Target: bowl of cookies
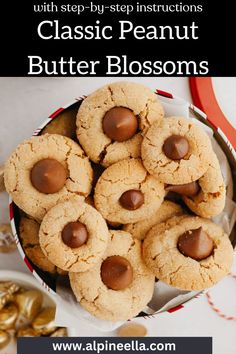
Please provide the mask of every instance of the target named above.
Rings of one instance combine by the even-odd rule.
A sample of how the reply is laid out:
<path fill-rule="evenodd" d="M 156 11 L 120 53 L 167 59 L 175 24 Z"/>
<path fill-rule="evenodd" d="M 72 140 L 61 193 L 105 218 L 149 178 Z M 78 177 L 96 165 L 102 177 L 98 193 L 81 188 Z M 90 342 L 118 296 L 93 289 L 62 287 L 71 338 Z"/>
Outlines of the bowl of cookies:
<path fill-rule="evenodd" d="M 152 316 L 165 311 L 172 312 L 193 300 L 200 293 L 217 283 L 230 272 L 236 238 L 234 233 L 235 209 L 232 174 L 236 169 L 235 153 L 223 132 L 213 126 L 204 114 L 191 104 L 162 91 L 153 92 L 143 85 L 129 82 L 115 82 L 101 88 L 89 95 L 81 97 L 72 103 L 57 110 L 35 132 L 33 137 L 20 144 L 11 155 L 5 165 L 4 177 L 6 188 L 10 196 L 10 215 L 13 232 L 20 252 L 30 270 L 48 291 L 57 295 L 58 303 L 71 314 L 74 322 L 81 316 L 97 323 L 114 323 L 127 320 L 137 316 Z"/>
<path fill-rule="evenodd" d="M 0 272 L 0 353 L 9 354 L 16 353 L 16 339 L 20 337 L 56 336 L 60 337 L 67 336 L 67 329 L 57 327 L 54 320 L 56 304 L 53 296 L 49 294 L 47 290 L 43 289 L 39 283 L 32 277 L 30 275 L 18 272 L 5 270 Z"/>

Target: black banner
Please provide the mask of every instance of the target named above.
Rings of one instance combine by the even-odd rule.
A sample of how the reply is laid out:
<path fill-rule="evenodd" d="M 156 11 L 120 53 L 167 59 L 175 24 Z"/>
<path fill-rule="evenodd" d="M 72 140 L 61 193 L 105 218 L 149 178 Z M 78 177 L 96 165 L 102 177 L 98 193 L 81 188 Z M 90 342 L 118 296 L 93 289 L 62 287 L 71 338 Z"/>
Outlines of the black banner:
<path fill-rule="evenodd" d="M 152 353 L 163 353 L 168 354 L 172 353 L 179 354 L 212 354 L 212 338 L 208 337 L 165 337 L 135 338 L 112 338 L 106 337 L 102 338 L 96 337 L 68 338 L 44 338 L 18 338 L 17 343 L 17 353 L 20 354 L 32 353 L 37 354 L 45 354 L 66 353 L 81 352 L 101 354 L 122 353 L 140 353 L 145 352 L 149 354 Z"/>
<path fill-rule="evenodd" d="M 235 34 L 234 21 L 230 21 L 231 5 L 213 1 L 185 0 L 180 1 L 172 0 L 135 0 L 58 0 L 52 1 L 26 0 L 14 2 L 6 1 L 1 4 L 1 41 L 0 76 L 177 76 L 210 76 L 232 76 L 236 75 L 235 59 L 231 52 Z"/>

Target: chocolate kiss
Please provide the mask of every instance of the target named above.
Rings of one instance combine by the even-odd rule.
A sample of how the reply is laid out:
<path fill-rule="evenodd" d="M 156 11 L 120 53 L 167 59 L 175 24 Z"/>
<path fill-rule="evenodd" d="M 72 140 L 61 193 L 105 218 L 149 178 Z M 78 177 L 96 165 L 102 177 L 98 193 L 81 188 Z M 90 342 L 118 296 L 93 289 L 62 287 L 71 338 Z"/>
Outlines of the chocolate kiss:
<path fill-rule="evenodd" d="M 119 199 L 119 201 L 122 207 L 128 210 L 135 210 L 139 208 L 143 205 L 144 201 L 144 196 L 142 192 L 141 191 L 132 189 L 133 190 L 129 190 L 123 193 Z"/>
<path fill-rule="evenodd" d="M 132 267 L 130 263 L 126 258 L 119 256 L 111 256 L 106 259 L 103 262 L 101 266 L 101 277 L 104 284 L 109 288 L 115 290 L 122 290 L 128 287 L 131 283 L 133 279 L 133 271 Z"/>
<path fill-rule="evenodd" d="M 102 124 L 104 133 L 111 139 L 115 141 L 122 142 L 131 139 L 136 133 L 138 129 L 138 120 L 135 114 L 130 109 L 123 107 L 114 107 L 108 111 L 104 116 Z"/>
<path fill-rule="evenodd" d="M 189 150 L 189 145 L 188 141 L 185 137 L 178 135 L 173 135 L 169 137 L 164 141 L 163 148 L 164 153 L 169 159 L 174 160 L 179 160 L 185 157 L 187 154 Z"/>
<path fill-rule="evenodd" d="M 171 192 L 175 192 L 182 195 L 187 196 L 195 196 L 199 193 L 200 189 L 199 183 L 196 181 L 185 184 L 175 185 L 167 185 L 164 189 Z"/>
<path fill-rule="evenodd" d="M 62 240 L 68 247 L 72 248 L 76 248 L 80 247 L 87 242 L 88 238 L 88 233 L 87 229 L 85 225 L 78 221 L 74 222 L 70 222 L 66 224 L 62 231 Z"/>
<path fill-rule="evenodd" d="M 59 161 L 49 158 L 38 161 L 32 168 L 30 176 L 32 185 L 40 192 L 46 194 L 51 194 L 56 193 L 61 190 L 64 186 L 66 182 L 67 176 L 67 172 L 63 165 Z"/>
<path fill-rule="evenodd" d="M 214 246 L 213 240 L 203 231 L 202 227 L 200 227 L 200 228 L 192 230 L 190 230 L 181 235 L 178 240 L 178 248 L 179 250 L 184 256 L 189 257 L 198 261 L 204 259 L 208 257 L 212 254 Z"/>

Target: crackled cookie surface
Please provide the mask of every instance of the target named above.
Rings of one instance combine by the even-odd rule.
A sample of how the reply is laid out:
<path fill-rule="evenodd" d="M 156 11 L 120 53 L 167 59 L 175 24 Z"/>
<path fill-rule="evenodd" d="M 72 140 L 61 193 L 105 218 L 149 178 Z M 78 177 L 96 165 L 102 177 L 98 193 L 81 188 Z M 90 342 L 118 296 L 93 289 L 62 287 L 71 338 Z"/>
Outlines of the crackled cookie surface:
<path fill-rule="evenodd" d="M 105 86 L 91 94 L 84 100 L 79 109 L 77 116 L 77 136 L 82 146 L 92 161 L 101 163 L 106 167 L 118 161 L 131 157 L 135 158 L 140 157 L 140 151 L 142 139 L 142 135 L 154 121 L 160 122 L 164 115 L 163 107 L 157 97 L 151 90 L 144 86 L 139 84 L 128 82 L 117 82 Z"/>
<path fill-rule="evenodd" d="M 101 261 L 94 268 L 89 271 L 81 273 L 69 273 L 72 289 L 78 301 L 83 307 L 93 315 L 101 319 L 117 321 L 118 320 L 127 320 L 139 314 L 151 299 L 154 288 L 154 276 L 145 265 L 142 259 L 141 252 L 141 244 L 139 240 L 133 238 L 129 233 L 122 231 L 110 231 L 111 236 L 111 240 L 105 253 Z"/>
<path fill-rule="evenodd" d="M 177 184 L 189 183 L 198 179 L 205 173 L 209 166 L 209 162 L 211 161 L 212 149 L 211 143 L 209 138 L 202 128 L 193 123 L 188 119 L 180 117 L 170 117 L 162 120 L 160 124 L 154 122 L 148 131 L 143 140 L 141 151 L 143 163 L 149 173 L 161 181 L 167 184 Z"/>
<path fill-rule="evenodd" d="M 80 195 L 82 199 L 90 193 L 92 185 L 93 172 L 89 160 L 77 143 L 66 137 L 55 134 L 47 134 L 42 136 L 34 137 L 20 144 L 12 154 L 6 163 L 5 168 L 4 177 L 7 191 L 18 206 L 29 215 L 37 219 L 41 220 L 47 211 L 58 202 L 65 200 L 74 195 Z"/>
<path fill-rule="evenodd" d="M 57 267 L 51 262 L 47 258 L 42 251 L 39 242 L 39 232 L 40 224 L 33 219 L 32 219 L 25 216 L 20 219 L 19 234 L 21 240 L 23 248 L 28 258 L 39 268 L 44 271 L 51 273 L 57 273 Z"/>
<path fill-rule="evenodd" d="M 198 217 L 186 216 L 175 217 L 165 222 L 155 226 L 149 231 L 144 241 L 143 248 L 143 253 L 144 259 L 147 265 L 159 279 L 174 287 L 185 290 L 202 290 L 212 286 L 229 273 L 232 265 L 233 255 L 233 250 L 228 235 L 224 233 L 223 229 L 209 220 Z"/>
<path fill-rule="evenodd" d="M 145 219 L 137 222 L 135 223 L 127 224 L 123 226 L 123 230 L 128 232 L 132 234 L 132 236 L 138 239 L 143 240 L 145 237 L 148 231 L 155 225 L 161 223 L 174 216 L 180 215 L 183 214 L 183 210 L 180 205 L 177 204 L 170 201 L 164 201 L 156 212 Z"/>
<path fill-rule="evenodd" d="M 41 224 L 39 233 L 40 245 L 47 258 L 57 266 L 66 271 L 75 272 L 83 272 L 94 266 L 102 257 L 106 249 L 109 236 L 107 226 L 105 221 L 97 210 L 88 204 L 81 201 L 77 196 L 67 201 L 58 204 L 51 209 L 45 216 Z"/>
<path fill-rule="evenodd" d="M 94 199 L 95 205 L 102 215 L 106 219 L 110 222 L 127 224 L 128 223 L 135 222 L 147 218 L 159 208 L 164 198 L 165 193 L 164 188 L 164 184 L 156 180 L 154 177 L 150 176 L 143 166 L 140 160 L 136 159 L 127 159 L 114 164 L 106 169 L 98 180 L 95 190 Z"/>
<path fill-rule="evenodd" d="M 225 206 L 226 190 L 223 178 L 218 160 L 216 155 L 212 153 L 212 158 L 210 162 L 209 167 L 206 172 L 198 181 L 200 189 L 197 195 L 191 197 L 183 196 L 183 199 L 186 204 L 192 211 L 198 215 L 203 217 L 210 218 L 217 215 L 221 213 Z"/>

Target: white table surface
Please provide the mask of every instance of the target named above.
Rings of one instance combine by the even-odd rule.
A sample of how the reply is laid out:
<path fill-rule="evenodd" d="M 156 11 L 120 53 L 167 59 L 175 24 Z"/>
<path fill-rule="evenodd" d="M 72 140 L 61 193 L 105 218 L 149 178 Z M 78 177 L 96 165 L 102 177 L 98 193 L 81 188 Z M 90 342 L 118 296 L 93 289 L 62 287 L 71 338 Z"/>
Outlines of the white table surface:
<path fill-rule="evenodd" d="M 62 105 L 83 94 L 89 93 L 105 83 L 117 80 L 110 78 L 0 78 L 0 104 L 1 108 L 0 125 L 0 166 L 19 142 L 30 136 L 35 128 L 51 113 Z M 150 336 L 212 336 L 214 340 L 214 354 L 235 354 L 235 344 L 236 322 L 228 321 L 221 318 L 209 307 L 206 297 L 202 296 L 189 307 L 173 313 L 147 320 L 137 318 L 136 322 L 142 322 L 146 325 Z M 222 106 L 224 112 L 236 127 L 236 78 L 218 78 L 213 80 L 217 97 Z M 130 78 L 129 80 L 143 83 L 153 89 L 158 88 L 168 91 L 191 102 L 191 97 L 187 78 Z M 212 290 L 212 294 L 217 304 L 229 315 L 236 315 L 236 280 L 229 277 L 227 277 Z M 17 251 L 10 255 L 0 254 L 0 269 L 7 269 L 28 271 Z M 78 336 L 92 336 L 115 335 L 115 333 L 103 333 L 84 323 L 79 324 Z M 8 221 L 7 197 L 3 192 L 0 196 L 0 222 Z"/>

